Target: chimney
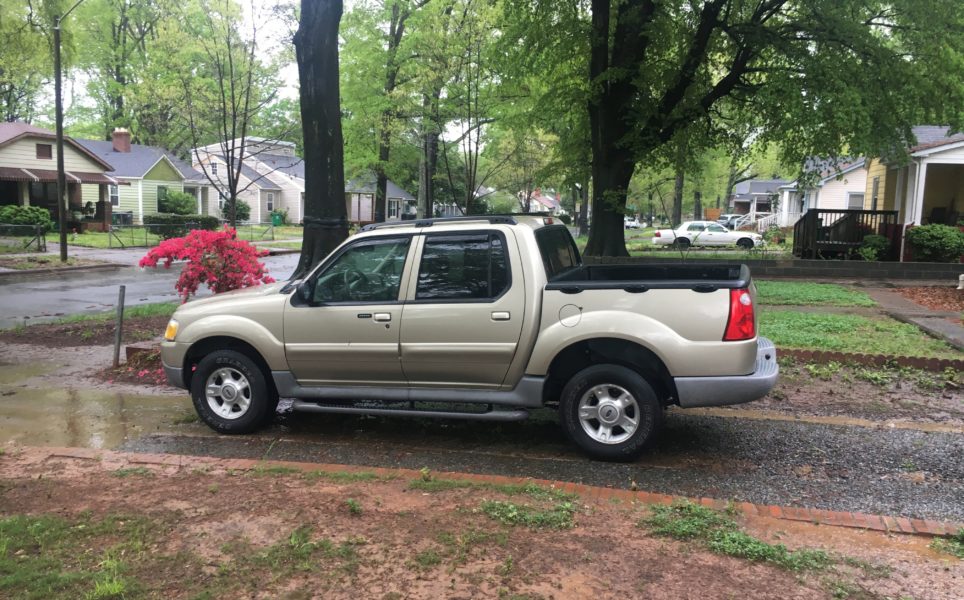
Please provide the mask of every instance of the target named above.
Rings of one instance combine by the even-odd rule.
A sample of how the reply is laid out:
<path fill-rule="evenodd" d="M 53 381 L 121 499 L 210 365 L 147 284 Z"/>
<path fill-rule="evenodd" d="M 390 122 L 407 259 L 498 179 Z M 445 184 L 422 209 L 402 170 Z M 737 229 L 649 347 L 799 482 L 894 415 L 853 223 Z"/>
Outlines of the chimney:
<path fill-rule="evenodd" d="M 122 128 L 115 128 L 111 136 L 112 143 L 114 152 L 118 152 L 129 153 L 131 150 L 131 135 L 128 129 Z"/>

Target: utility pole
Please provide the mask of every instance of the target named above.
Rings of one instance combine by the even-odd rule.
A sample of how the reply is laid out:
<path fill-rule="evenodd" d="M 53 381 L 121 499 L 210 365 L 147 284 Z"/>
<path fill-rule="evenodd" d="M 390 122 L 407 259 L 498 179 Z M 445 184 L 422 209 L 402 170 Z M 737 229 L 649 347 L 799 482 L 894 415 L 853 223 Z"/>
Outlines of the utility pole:
<path fill-rule="evenodd" d="M 55 17 L 53 32 L 54 36 L 55 105 L 57 167 L 57 183 L 58 220 L 60 253 L 60 260 L 65 263 L 68 259 L 67 250 L 66 214 L 67 208 L 67 200 L 65 196 L 66 182 L 63 152 L 63 121 L 62 88 L 61 41 L 61 21 L 85 0 L 79 0 L 62 15 Z"/>

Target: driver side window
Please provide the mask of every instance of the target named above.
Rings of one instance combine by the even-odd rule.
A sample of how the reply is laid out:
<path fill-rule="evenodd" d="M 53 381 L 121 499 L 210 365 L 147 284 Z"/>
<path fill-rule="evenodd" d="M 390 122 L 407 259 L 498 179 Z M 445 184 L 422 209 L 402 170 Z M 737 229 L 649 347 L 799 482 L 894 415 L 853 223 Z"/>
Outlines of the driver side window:
<path fill-rule="evenodd" d="M 314 305 L 335 302 L 394 302 L 398 300 L 401 278 L 411 238 L 382 238 L 356 243 L 347 249 L 317 276 L 312 295 Z"/>

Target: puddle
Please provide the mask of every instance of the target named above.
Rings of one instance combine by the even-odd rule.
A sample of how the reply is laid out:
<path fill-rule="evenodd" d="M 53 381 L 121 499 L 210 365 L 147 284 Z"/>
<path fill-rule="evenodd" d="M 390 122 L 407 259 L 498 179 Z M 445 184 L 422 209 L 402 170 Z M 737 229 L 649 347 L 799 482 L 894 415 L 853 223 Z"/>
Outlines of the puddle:
<path fill-rule="evenodd" d="M 37 363 L 27 365 L 12 365 L 0 363 L 0 385 L 6 384 L 10 384 L 27 380 L 31 378 L 54 372 L 57 366 L 49 364 Z"/>
<path fill-rule="evenodd" d="M 767 420 L 800 422 L 825 425 L 839 425 L 872 428 L 877 429 L 904 429 L 931 432 L 956 433 L 964 433 L 964 427 L 937 423 L 919 422 L 899 420 L 875 421 L 859 418 L 836 416 L 799 415 L 749 409 L 717 408 L 699 408 L 679 409 L 671 407 L 671 411 L 677 414 L 694 414 L 707 416 L 740 418 L 751 420 Z"/>
<path fill-rule="evenodd" d="M 4 385 L 0 387 L 0 444 L 11 443 L 34 446 L 64 446 L 102 448 L 113 448 L 130 439 L 149 433 L 165 432 L 174 429 L 174 420 L 194 410 L 188 398 L 128 395 L 89 390 L 57 389 L 41 389 Z M 4 375 L 4 370 L 0 370 L 0 378 Z"/>

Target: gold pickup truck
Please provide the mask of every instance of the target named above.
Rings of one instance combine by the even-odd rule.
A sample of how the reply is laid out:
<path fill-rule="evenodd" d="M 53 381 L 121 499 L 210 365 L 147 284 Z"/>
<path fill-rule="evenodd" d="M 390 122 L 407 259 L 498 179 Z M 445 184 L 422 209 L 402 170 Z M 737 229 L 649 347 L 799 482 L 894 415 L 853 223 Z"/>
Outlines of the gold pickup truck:
<path fill-rule="evenodd" d="M 200 418 L 219 433 L 249 433 L 267 424 L 275 414 L 279 397 L 293 399 L 293 411 L 455 418 L 496 421 L 524 420 L 530 409 L 554 407 L 568 436 L 591 456 L 608 460 L 632 460 L 655 438 L 667 406 L 695 407 L 742 403 L 763 397 L 776 382 L 778 371 L 774 344 L 756 334 L 755 291 L 747 266 L 734 264 L 584 265 L 567 228 L 549 217 L 520 215 L 422 220 L 370 225 L 347 240 L 302 280 L 267 285 L 189 302 L 177 310 L 167 328 L 161 354 L 169 382 L 189 390 Z"/>

